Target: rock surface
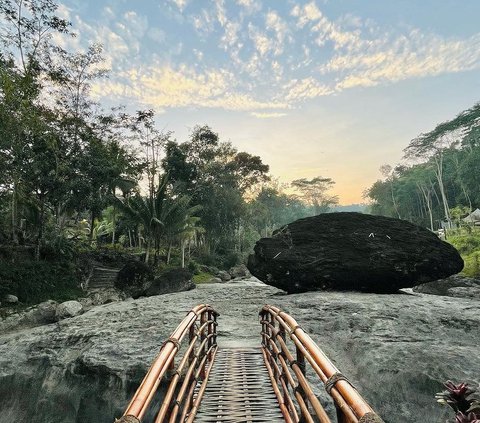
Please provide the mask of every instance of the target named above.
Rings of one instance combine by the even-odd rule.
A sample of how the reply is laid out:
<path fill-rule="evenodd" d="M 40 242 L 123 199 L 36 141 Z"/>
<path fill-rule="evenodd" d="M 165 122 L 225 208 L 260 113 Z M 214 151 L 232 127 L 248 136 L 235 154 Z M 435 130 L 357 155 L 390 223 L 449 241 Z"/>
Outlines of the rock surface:
<path fill-rule="evenodd" d="M 480 300 L 480 280 L 460 275 L 453 275 L 453 276 L 443 279 L 419 285 L 413 288 L 413 291 L 426 294 L 447 296 L 465 298 L 475 298 Z"/>
<path fill-rule="evenodd" d="M 56 320 L 61 320 L 73 317 L 80 315 L 83 311 L 83 307 L 81 303 L 72 299 L 71 301 L 67 301 L 62 303 L 57 306 L 55 316 Z"/>
<path fill-rule="evenodd" d="M 317 290 L 355 290 L 369 292 L 388 293 L 452 275 L 462 270 L 464 262 L 454 247 L 438 239 L 436 235 L 426 229 L 402 220 L 356 213 L 328 213 L 295 221 L 274 232 L 272 238 L 263 238 L 256 243 L 255 253 L 249 257 L 248 268 L 253 275 L 268 284 L 284 290 L 290 293 Z"/>
<path fill-rule="evenodd" d="M 175 328 L 190 308 L 199 303 L 209 302 L 219 311 L 219 343 L 220 347 L 239 346 L 260 346 L 258 312 L 264 303 L 274 304 L 293 315 L 345 375 L 354 383 L 365 398 L 388 423 L 422 422 L 443 423 L 451 416 L 446 408 L 435 403 L 434 394 L 442 389 L 441 383 L 446 380 L 478 382 L 480 371 L 480 315 L 477 301 L 472 300 L 421 294 L 410 295 L 394 294 L 388 296 L 355 292 L 316 292 L 287 295 L 276 289 L 251 280 L 229 285 L 227 290 L 223 284 L 199 285 L 196 290 L 108 304 L 96 307 L 79 316 L 48 325 L 0 335 L 0 422 L 59 423 L 93 422 L 108 423 L 120 415 L 163 342 Z M 147 416 L 145 423 L 152 422 L 151 417 Z"/>

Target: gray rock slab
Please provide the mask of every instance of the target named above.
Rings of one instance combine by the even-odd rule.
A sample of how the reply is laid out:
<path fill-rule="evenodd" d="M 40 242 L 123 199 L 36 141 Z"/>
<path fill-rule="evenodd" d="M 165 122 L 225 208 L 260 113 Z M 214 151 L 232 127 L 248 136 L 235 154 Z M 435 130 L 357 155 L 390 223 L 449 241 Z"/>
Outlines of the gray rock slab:
<path fill-rule="evenodd" d="M 359 390 L 366 399 L 388 423 L 423 422 L 443 422 L 451 415 L 435 402 L 434 394 L 442 389 L 442 382 L 446 380 L 478 382 L 480 371 L 480 315 L 477 301 L 466 299 L 419 294 L 414 296 L 401 294 L 382 295 L 353 292 L 315 292 L 287 295 L 254 279 L 232 284 L 202 284 L 196 290 L 107 304 L 96 307 L 79 316 L 48 325 L 0 335 L 0 423 L 15 421 L 35 423 L 74 423 L 81 421 L 108 423 L 120 415 L 162 344 L 190 309 L 198 303 L 211 303 L 219 312 L 219 347 L 239 346 L 260 347 L 258 312 L 265 303 L 274 304 L 292 315 Z M 323 390 L 319 384 L 315 388 L 320 394 Z M 151 421 L 148 415 L 144 422 Z"/>

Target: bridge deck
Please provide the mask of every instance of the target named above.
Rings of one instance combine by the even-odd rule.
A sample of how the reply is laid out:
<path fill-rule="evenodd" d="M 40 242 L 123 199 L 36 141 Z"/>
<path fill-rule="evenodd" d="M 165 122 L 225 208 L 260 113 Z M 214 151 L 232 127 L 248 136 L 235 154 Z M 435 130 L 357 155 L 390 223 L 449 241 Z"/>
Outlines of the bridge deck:
<path fill-rule="evenodd" d="M 211 371 L 209 381 L 198 412 L 194 421 L 199 423 L 208 422 L 285 422 L 279 407 L 260 349 L 230 348 L 228 349 L 219 349 Z"/>

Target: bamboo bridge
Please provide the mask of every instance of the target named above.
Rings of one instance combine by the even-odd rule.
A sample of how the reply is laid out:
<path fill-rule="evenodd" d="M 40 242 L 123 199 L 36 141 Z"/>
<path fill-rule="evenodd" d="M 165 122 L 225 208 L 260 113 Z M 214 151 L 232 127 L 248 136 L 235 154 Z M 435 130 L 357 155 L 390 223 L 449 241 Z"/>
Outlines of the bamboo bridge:
<path fill-rule="evenodd" d="M 332 363 L 323 352 L 290 315 L 273 306 L 265 305 L 259 313 L 261 329 L 261 348 L 219 348 L 217 344 L 217 313 L 211 306 L 202 304 L 192 309 L 164 344 L 121 418 L 116 423 L 143 423 L 149 408 L 158 403 L 158 409 L 153 410 L 155 423 L 170 422 L 285 422 L 289 423 L 306 422 L 332 423 L 319 398 L 318 389 L 325 389 L 335 405 L 337 423 L 379 423 L 383 422 L 348 380 Z M 189 343 L 181 343 L 186 337 Z"/>

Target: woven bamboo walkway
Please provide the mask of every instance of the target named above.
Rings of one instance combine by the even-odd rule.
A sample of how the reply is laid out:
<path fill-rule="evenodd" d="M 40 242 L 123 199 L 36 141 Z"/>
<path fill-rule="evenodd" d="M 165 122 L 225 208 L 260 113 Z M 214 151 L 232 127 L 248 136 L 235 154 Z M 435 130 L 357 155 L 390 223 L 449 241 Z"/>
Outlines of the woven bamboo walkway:
<path fill-rule="evenodd" d="M 194 422 L 252 422 L 285 422 L 279 407 L 260 349 L 231 348 L 229 349 L 220 349 L 214 362 L 206 390 L 198 412 Z"/>

